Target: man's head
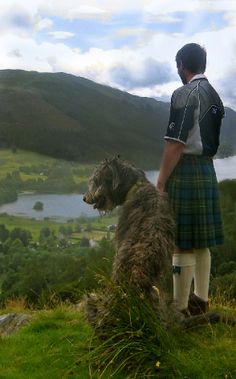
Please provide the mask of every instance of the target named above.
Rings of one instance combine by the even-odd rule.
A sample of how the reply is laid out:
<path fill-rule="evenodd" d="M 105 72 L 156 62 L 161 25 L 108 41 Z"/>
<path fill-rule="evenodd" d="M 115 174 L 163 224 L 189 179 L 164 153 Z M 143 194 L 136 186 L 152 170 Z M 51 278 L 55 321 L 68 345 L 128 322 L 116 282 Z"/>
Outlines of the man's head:
<path fill-rule="evenodd" d="M 206 50 L 198 44 L 194 43 L 190 43 L 185 45 L 177 52 L 176 57 L 176 62 L 179 76 L 180 76 L 183 83 L 186 84 L 188 81 L 189 76 L 193 76 L 196 74 L 200 74 L 205 72 L 206 66 Z"/>

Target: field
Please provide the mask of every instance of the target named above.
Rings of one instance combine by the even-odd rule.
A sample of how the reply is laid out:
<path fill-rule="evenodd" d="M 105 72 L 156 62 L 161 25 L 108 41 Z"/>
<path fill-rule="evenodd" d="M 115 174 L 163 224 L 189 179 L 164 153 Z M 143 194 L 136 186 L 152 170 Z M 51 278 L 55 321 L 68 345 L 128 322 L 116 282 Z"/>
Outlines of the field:
<path fill-rule="evenodd" d="M 0 163 L 1 167 L 0 176 L 0 180 L 4 178 L 7 174 L 11 173 L 16 170 L 23 166 L 26 167 L 36 166 L 40 165 L 44 165 L 49 167 L 53 165 L 57 160 L 53 158 L 42 155 L 36 153 L 19 150 L 15 152 L 11 150 L 7 149 L 0 149 Z"/>
<path fill-rule="evenodd" d="M 109 225 L 115 225 L 117 222 L 117 216 L 115 215 L 98 216 L 97 218 L 91 218 L 81 217 L 74 220 L 69 220 L 65 223 L 59 223 L 55 221 L 48 219 L 40 220 L 32 219 L 24 217 L 19 217 L 2 214 L 0 214 L 0 224 L 4 224 L 9 231 L 13 230 L 15 228 L 21 228 L 29 231 L 32 235 L 33 241 L 38 241 L 40 234 L 41 228 L 49 228 L 55 232 L 55 234 L 58 234 L 61 227 L 72 227 L 72 233 L 70 238 L 71 242 L 75 242 L 84 238 L 96 240 L 100 240 L 104 237 L 113 236 L 113 232 L 108 230 Z M 78 225 L 80 226 L 81 230 L 80 232 L 76 232 L 75 230 Z"/>
<path fill-rule="evenodd" d="M 85 321 L 82 314 L 75 307 L 62 305 L 52 310 L 47 309 L 35 312 L 27 310 L 32 318 L 31 323 L 8 337 L 1 337 L 0 344 L 0 379 L 57 379 L 61 378 L 86 379 L 92 378 L 97 379 L 101 378 L 132 379 L 136 377 L 141 378 L 190 379 L 234 379 L 236 375 L 235 361 L 236 357 L 236 328 L 221 325 L 213 326 L 205 326 L 186 332 L 175 331 L 174 333 L 169 332 L 166 337 L 172 340 L 165 342 L 171 345 L 163 357 L 158 347 L 152 353 L 145 363 L 145 370 L 148 366 L 153 374 L 149 376 L 135 376 L 126 370 L 113 375 L 119 365 L 115 361 L 103 366 L 101 364 L 102 360 L 106 361 L 106 352 L 105 345 L 103 350 L 103 342 L 98 343 L 93 337 L 93 332 L 91 328 Z M 19 304 L 10 304 L 6 311 L 11 312 L 27 311 Z M 127 339 L 126 357 L 132 356 L 132 346 Z M 145 346 L 146 353 L 155 347 L 150 339 L 150 346 Z M 95 351 L 99 345 L 100 357 L 95 358 Z M 97 367 L 100 360 L 100 368 Z M 142 339 L 139 344 L 142 346 Z"/>
<path fill-rule="evenodd" d="M 81 164 L 77 162 L 51 158 L 35 153 L 19 150 L 0 149 L 0 162 L 1 166 L 0 181 L 0 204 L 15 201 L 19 193 L 25 192 L 51 194 L 82 193 L 86 192 L 89 177 L 94 169 L 94 165 Z"/>
<path fill-rule="evenodd" d="M 27 168 L 36 167 L 45 167 L 49 168 L 55 166 L 56 164 L 63 163 L 73 168 L 80 174 L 75 176 L 79 182 L 83 178 L 87 178 L 94 166 L 90 165 L 82 164 L 70 161 L 66 161 L 61 159 L 58 159 L 32 152 L 18 149 L 15 151 L 8 149 L 0 149 L 0 164 L 1 168 L 0 175 L 0 180 L 4 178 L 7 174 L 11 173 L 16 170 L 18 170 L 22 167 L 29 167 Z M 30 175 L 22 174 L 22 179 L 26 180 L 34 178 L 43 177 L 43 175 L 37 174 L 31 172 Z"/>

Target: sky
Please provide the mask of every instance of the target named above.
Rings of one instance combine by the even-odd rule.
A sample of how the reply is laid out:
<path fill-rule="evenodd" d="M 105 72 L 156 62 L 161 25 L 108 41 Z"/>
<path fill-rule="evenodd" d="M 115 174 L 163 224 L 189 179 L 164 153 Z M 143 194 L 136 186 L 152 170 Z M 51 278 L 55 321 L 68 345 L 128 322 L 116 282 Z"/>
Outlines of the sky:
<path fill-rule="evenodd" d="M 182 84 L 177 74 L 175 59 L 176 52 L 186 43 L 195 42 L 207 49 L 207 66 L 206 75 L 211 83 L 219 93 L 225 105 L 236 110 L 236 0 L 230 0 L 85 0 L 0 0 L 0 69 L 19 69 L 43 72 L 63 72 L 87 78 L 99 83 L 111 86 L 139 96 L 152 97 L 162 101 L 170 101 L 172 92 Z"/>

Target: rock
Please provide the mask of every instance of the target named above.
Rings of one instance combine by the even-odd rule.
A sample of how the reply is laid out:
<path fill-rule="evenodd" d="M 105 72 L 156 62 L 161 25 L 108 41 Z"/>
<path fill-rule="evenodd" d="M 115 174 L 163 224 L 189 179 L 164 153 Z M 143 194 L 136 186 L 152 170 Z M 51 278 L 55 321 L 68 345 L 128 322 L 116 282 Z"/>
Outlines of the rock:
<path fill-rule="evenodd" d="M 15 331 L 16 331 L 29 322 L 31 318 L 30 315 L 19 313 L 10 313 L 6 314 L 0 315 L 0 335 L 1 335 L 5 336 L 10 334 Z"/>

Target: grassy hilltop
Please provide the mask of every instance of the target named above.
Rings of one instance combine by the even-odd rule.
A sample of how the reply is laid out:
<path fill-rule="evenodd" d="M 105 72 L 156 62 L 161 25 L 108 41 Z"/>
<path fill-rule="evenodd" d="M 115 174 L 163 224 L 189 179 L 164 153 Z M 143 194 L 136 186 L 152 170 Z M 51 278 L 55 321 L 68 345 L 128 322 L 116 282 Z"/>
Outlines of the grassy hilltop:
<path fill-rule="evenodd" d="M 153 339 L 145 340 L 145 336 L 137 337 L 142 335 L 141 330 L 135 330 L 132 326 L 132 318 L 128 327 L 129 333 L 121 346 L 116 346 L 112 341 L 108 344 L 93 337 L 93 332 L 91 328 L 85 321 L 82 314 L 72 306 L 61 305 L 52 310 L 47 309 L 35 312 L 27 311 L 32 317 L 31 323 L 8 337 L 0 337 L 0 378 L 9 379 L 54 379 L 69 378 L 78 379 L 101 378 L 106 379 L 110 378 L 119 379 L 148 378 L 183 379 L 234 379 L 236 375 L 235 361 L 236 357 L 236 329 L 226 325 L 208 326 L 199 327 L 189 331 L 182 332 L 175 330 L 162 333 L 163 352 Z M 7 311 L 24 311 L 20 303 L 9 303 Z M 236 314 L 229 306 L 226 311 Z"/>

